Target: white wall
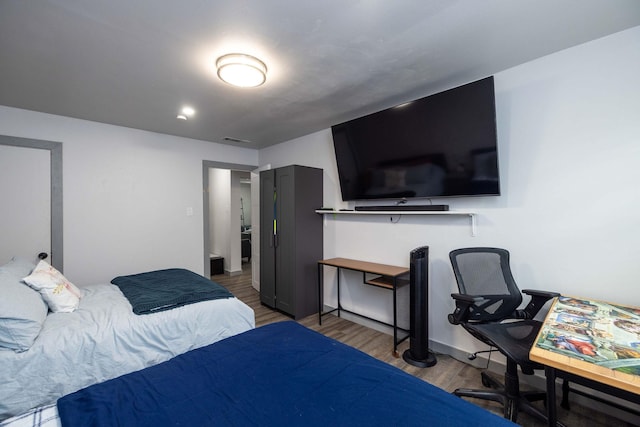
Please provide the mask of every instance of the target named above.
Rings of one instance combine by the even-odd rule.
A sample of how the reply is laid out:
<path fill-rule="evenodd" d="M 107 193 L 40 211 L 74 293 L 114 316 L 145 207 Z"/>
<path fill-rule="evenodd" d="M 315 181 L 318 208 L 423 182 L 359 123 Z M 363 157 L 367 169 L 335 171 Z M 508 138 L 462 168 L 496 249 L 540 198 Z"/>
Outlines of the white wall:
<path fill-rule="evenodd" d="M 200 273 L 204 272 L 203 258 L 204 236 L 203 230 L 202 161 L 207 160 L 239 164 L 257 164 L 258 156 L 254 150 L 154 133 L 0 106 L 0 134 L 63 142 L 64 273 L 70 280 L 81 285 L 108 281 L 118 275 L 171 267 L 184 267 Z M 189 207 L 193 208 L 193 216 L 188 216 L 186 212 Z"/>
<path fill-rule="evenodd" d="M 470 246 L 498 246 L 511 250 L 514 274 L 521 288 L 555 290 L 565 294 L 603 299 L 640 306 L 640 291 L 637 283 L 640 276 L 640 192 L 637 187 L 640 179 L 640 26 L 632 29 L 551 55 L 496 74 L 495 79 L 502 196 L 433 200 L 434 203 L 448 203 L 453 210 L 472 210 L 478 212 L 478 236 L 472 238 L 467 217 L 391 217 L 329 217 L 325 220 L 324 258 L 338 256 L 408 266 L 410 249 L 423 245 L 430 245 L 430 339 L 467 351 L 481 347 L 460 328 L 449 325 L 445 317 L 454 308 L 449 294 L 457 290 L 447 253 L 454 248 Z M 340 195 L 330 130 L 325 130 L 260 151 L 260 165 L 271 163 L 273 168 L 294 163 L 324 168 L 324 206 L 337 208 L 346 207 Z M 358 275 L 347 275 L 343 303 L 387 320 L 391 320 L 391 304 L 380 302 L 378 290 L 364 289 Z M 325 304 L 335 300 L 335 282 L 327 268 L 325 276 Z M 416 98 L 429 94 L 416 93 Z"/>

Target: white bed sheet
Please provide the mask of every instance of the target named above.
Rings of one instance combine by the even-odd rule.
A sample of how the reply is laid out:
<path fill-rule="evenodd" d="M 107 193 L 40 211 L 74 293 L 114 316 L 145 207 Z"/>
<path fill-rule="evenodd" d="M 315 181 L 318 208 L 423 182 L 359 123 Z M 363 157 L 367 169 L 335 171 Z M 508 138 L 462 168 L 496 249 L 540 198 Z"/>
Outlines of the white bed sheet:
<path fill-rule="evenodd" d="M 0 427 L 62 427 L 61 421 L 57 409 L 56 403 L 36 408 L 20 415 L 0 422 Z"/>
<path fill-rule="evenodd" d="M 9 349 L 0 348 L 0 420 L 23 413 L 33 408 L 55 402 L 59 397 L 93 384 L 162 362 L 187 351 L 204 346 L 255 327 L 255 318 L 253 310 L 236 298 L 222 299 L 201 302 L 147 315 L 135 315 L 128 301 L 117 286 L 110 284 L 100 284 L 83 287 L 84 295 L 77 310 L 71 313 L 49 313 L 39 336 L 28 351 L 17 353 Z"/>

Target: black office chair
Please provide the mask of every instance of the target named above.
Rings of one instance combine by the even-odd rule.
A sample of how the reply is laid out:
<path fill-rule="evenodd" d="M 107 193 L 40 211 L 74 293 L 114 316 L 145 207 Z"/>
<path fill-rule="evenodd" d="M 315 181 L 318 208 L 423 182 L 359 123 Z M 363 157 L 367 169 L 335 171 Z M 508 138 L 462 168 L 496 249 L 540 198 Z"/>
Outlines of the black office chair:
<path fill-rule="evenodd" d="M 447 317 L 449 322 L 455 325 L 461 325 L 476 338 L 499 351 L 506 357 L 507 367 L 503 384 L 489 375 L 486 371 L 482 372 L 482 384 L 492 389 L 476 390 L 459 388 L 453 392 L 456 396 L 478 398 L 502 403 L 504 407 L 504 417 L 515 422 L 519 411 L 523 411 L 546 422 L 546 415 L 540 410 L 532 405 L 531 402 L 545 399 L 545 392 L 519 392 L 518 365 L 524 374 L 532 375 L 535 369 L 543 369 L 543 366 L 529 360 L 529 351 L 541 327 L 541 322 L 532 320 L 548 300 L 559 295 L 558 293 L 523 289 L 523 293 L 531 296 L 531 300 L 524 309 L 518 309 L 522 302 L 522 296 L 511 273 L 509 262 L 509 253 L 506 249 L 480 247 L 454 250 L 450 254 L 450 258 L 460 293 L 451 294 L 456 304 L 455 311 Z M 469 357 L 475 358 L 475 354 Z"/>

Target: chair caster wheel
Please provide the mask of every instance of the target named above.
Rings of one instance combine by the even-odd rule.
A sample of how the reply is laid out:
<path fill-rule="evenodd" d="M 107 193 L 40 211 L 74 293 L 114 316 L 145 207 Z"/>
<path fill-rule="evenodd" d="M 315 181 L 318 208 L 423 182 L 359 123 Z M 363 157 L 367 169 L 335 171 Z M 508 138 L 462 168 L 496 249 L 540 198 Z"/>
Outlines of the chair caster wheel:
<path fill-rule="evenodd" d="M 493 387 L 491 383 L 485 375 L 481 375 L 481 381 L 483 386 L 489 388 Z"/>

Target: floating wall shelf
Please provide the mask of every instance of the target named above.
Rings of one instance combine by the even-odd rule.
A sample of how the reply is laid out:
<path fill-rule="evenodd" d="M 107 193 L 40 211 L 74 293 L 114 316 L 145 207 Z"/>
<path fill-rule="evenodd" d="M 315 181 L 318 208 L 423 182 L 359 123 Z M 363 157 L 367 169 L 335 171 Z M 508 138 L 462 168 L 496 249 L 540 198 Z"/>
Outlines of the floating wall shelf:
<path fill-rule="evenodd" d="M 349 210 L 345 211 L 341 210 L 327 210 L 321 209 L 314 212 L 324 215 L 349 215 L 386 215 L 390 216 L 415 215 L 427 215 L 450 216 L 467 216 L 470 218 L 471 230 L 471 234 L 474 238 L 477 234 L 476 213 L 469 211 L 361 211 Z"/>

